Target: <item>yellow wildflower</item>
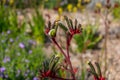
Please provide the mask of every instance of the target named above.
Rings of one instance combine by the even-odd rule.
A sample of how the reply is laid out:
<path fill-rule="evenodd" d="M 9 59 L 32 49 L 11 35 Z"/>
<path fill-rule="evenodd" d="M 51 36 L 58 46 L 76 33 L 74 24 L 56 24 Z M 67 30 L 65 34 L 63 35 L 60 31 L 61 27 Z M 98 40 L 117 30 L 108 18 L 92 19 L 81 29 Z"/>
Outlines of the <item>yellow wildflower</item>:
<path fill-rule="evenodd" d="M 101 8 L 102 6 L 103 5 L 99 2 L 94 5 L 98 8 Z"/>
<path fill-rule="evenodd" d="M 78 2 L 77 6 L 80 10 L 84 10 L 85 8 L 85 6 L 84 6 L 79 3 Z"/>
<path fill-rule="evenodd" d="M 73 7 L 73 5 L 72 4 L 68 4 L 67 9 L 70 13 L 71 12 Z"/>
<path fill-rule="evenodd" d="M 77 7 L 73 7 L 73 12 L 77 12 Z"/>
<path fill-rule="evenodd" d="M 3 4 L 7 3 L 6 2 L 6 0 L 3 0 Z"/>
<path fill-rule="evenodd" d="M 84 2 L 88 3 L 92 0 L 84 0 Z"/>
<path fill-rule="evenodd" d="M 79 4 L 81 3 L 77 3 L 77 6 L 79 9 L 81 5 Z"/>
<path fill-rule="evenodd" d="M 14 0 L 10 0 L 9 4 L 12 5 L 14 2 Z"/>
<path fill-rule="evenodd" d="M 62 14 L 63 10 L 61 7 L 59 8 L 58 9 L 58 13 L 61 14 Z"/>
<path fill-rule="evenodd" d="M 87 34 L 90 34 L 91 33 L 91 29 L 89 27 L 87 30 Z"/>
<path fill-rule="evenodd" d="M 43 42 L 43 38 L 39 36 L 39 38 L 37 35 L 36 39 L 36 43 L 39 44 Z"/>
<path fill-rule="evenodd" d="M 79 4 L 81 1 L 82 0 L 78 0 Z"/>

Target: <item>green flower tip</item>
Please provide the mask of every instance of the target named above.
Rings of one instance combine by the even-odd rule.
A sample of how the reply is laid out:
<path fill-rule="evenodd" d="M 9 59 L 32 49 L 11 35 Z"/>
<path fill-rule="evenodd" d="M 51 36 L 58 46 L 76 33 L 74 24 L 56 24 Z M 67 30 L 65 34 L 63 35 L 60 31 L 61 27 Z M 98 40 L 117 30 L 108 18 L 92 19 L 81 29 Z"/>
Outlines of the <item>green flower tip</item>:
<path fill-rule="evenodd" d="M 56 35 L 56 30 L 55 29 L 51 29 L 48 34 L 51 36 L 49 37 L 55 37 Z"/>

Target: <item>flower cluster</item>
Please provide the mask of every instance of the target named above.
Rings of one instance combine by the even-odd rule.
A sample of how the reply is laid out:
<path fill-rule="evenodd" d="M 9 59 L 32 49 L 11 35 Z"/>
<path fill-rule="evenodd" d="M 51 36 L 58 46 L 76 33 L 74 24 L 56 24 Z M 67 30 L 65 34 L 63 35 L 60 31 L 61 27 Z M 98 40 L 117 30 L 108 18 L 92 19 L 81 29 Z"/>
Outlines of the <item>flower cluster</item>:
<path fill-rule="evenodd" d="M 13 34 L 13 30 L 8 30 L 6 31 L 2 31 L 2 33 L 0 33 L 0 45 L 1 43 L 0 50 L 1 55 L 0 58 L 1 62 L 0 63 L 0 80 L 15 80 L 19 79 L 24 80 L 26 79 L 33 80 L 31 79 L 36 80 L 34 79 L 38 80 L 35 78 L 33 77 L 35 77 L 37 72 L 37 67 L 39 66 L 41 59 L 42 61 L 44 57 L 43 56 L 41 48 L 40 49 L 39 44 L 36 44 L 36 41 L 26 34 L 21 33 L 21 34 L 18 35 L 17 34 Z M 35 55 L 37 54 L 33 54 L 37 52 L 39 54 Z M 16 35 L 17 35 L 18 36 L 14 36 Z M 37 59 L 34 59 L 35 58 Z"/>
<path fill-rule="evenodd" d="M 7 74 L 6 76 L 5 73 L 4 73 L 6 69 L 5 67 L 0 67 L 0 77 L 4 79 L 7 78 Z"/>
<path fill-rule="evenodd" d="M 66 16 L 65 15 L 65 19 L 67 23 L 70 35 L 73 36 L 73 35 L 78 34 L 82 32 L 81 24 L 77 24 L 77 21 L 76 18 L 74 23 L 76 24 L 73 26 L 73 23 L 71 19 L 70 19 Z"/>
<path fill-rule="evenodd" d="M 75 25 L 73 25 L 73 21 L 67 17 L 65 15 L 65 19 L 67 24 L 68 29 L 67 36 L 67 45 L 70 45 L 70 42 L 72 38 L 75 34 L 81 34 L 82 32 L 81 24 L 78 24 L 77 20 L 75 18 L 75 23 L 74 21 Z M 65 25 L 64 24 L 64 26 L 65 26 Z"/>

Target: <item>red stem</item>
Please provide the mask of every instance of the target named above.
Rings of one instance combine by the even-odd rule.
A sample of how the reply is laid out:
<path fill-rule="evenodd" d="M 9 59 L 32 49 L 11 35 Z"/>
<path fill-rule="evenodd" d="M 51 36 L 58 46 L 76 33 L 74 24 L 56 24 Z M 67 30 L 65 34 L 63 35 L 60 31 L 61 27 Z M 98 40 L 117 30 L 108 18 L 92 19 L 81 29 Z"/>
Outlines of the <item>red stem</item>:
<path fill-rule="evenodd" d="M 66 41 L 68 41 L 66 45 L 66 49 L 68 57 L 68 61 L 71 69 L 73 80 L 75 80 L 75 77 L 73 68 L 70 60 L 69 49 L 70 44 L 72 37 L 71 35 L 69 39 L 68 37 L 68 40 Z"/>
<path fill-rule="evenodd" d="M 74 80 L 72 79 L 67 79 L 55 76 L 50 76 L 45 78 L 51 78 L 57 80 Z M 41 79 L 43 79 L 42 77 Z"/>
<path fill-rule="evenodd" d="M 74 80 L 72 79 L 66 79 L 55 76 L 51 78 L 53 78 L 59 80 Z"/>
<path fill-rule="evenodd" d="M 65 53 L 56 41 L 55 38 L 52 38 L 52 40 L 55 44 L 60 50 L 66 59 L 67 61 L 67 57 Z"/>
<path fill-rule="evenodd" d="M 73 67 L 72 67 L 71 61 L 70 61 L 70 57 L 69 57 L 69 45 L 67 45 L 67 55 L 65 54 L 65 52 L 62 50 L 62 48 L 59 46 L 59 44 L 56 42 L 55 38 L 52 38 L 52 40 L 55 44 L 60 50 L 64 56 L 71 69 L 71 72 L 72 72 L 72 77 L 73 77 L 73 80 L 75 80 L 75 75 L 74 75 Z M 69 43 L 71 41 L 71 38 L 70 38 Z M 67 56 L 68 55 L 68 56 Z"/>

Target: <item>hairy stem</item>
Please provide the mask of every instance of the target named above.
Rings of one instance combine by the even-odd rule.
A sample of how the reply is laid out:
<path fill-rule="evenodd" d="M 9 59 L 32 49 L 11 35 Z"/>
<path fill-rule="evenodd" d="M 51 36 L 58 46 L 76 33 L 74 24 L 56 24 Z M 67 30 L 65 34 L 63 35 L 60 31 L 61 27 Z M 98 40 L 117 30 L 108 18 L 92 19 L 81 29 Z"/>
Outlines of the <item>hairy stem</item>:
<path fill-rule="evenodd" d="M 67 57 L 65 53 L 59 45 L 53 37 L 52 40 L 54 43 L 59 49 L 66 59 L 67 59 Z"/>
<path fill-rule="evenodd" d="M 75 76 L 74 72 L 70 58 L 69 52 L 69 48 L 72 37 L 72 36 L 66 41 L 68 41 L 66 45 L 66 50 L 67 52 L 69 65 L 71 70 L 71 74 L 73 78 L 73 80 L 75 80 Z"/>

